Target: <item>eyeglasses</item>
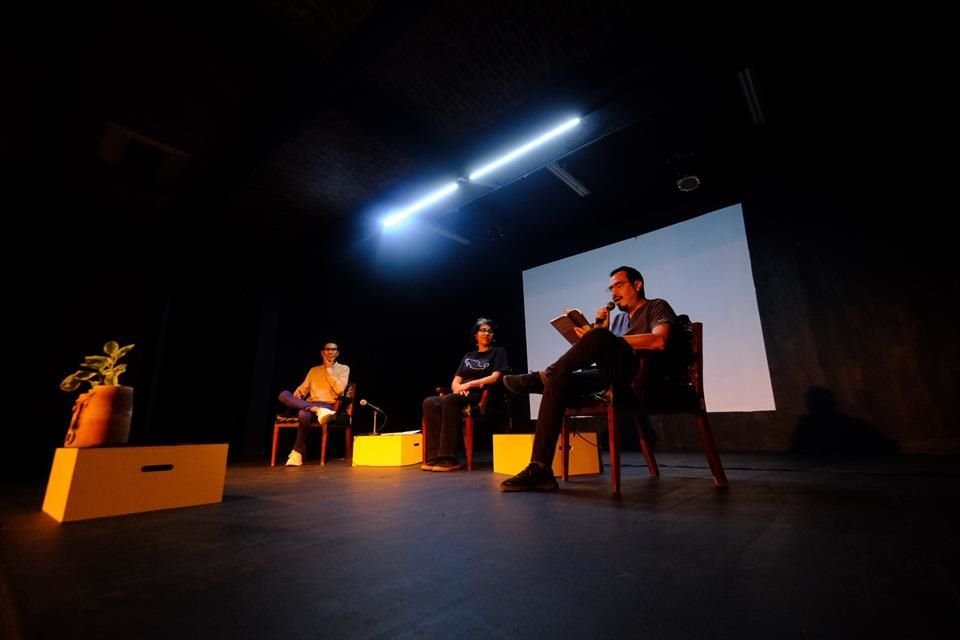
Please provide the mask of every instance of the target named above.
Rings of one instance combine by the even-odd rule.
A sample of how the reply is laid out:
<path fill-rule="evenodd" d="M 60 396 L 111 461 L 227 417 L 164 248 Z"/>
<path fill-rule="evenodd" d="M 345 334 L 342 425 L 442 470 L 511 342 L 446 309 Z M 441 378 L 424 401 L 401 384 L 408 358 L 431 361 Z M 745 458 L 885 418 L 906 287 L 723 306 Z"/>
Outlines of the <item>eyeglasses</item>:
<path fill-rule="evenodd" d="M 607 289 L 608 292 L 613 292 L 614 290 L 618 290 L 624 286 L 629 284 L 629 281 L 618 281 L 610 285 Z"/>
<path fill-rule="evenodd" d="M 336 348 L 324 348 L 323 351 L 334 352 L 338 352 L 338 349 Z"/>
<path fill-rule="evenodd" d="M 488 328 L 481 328 L 476 332 L 478 333 L 493 334 L 495 330 Z"/>

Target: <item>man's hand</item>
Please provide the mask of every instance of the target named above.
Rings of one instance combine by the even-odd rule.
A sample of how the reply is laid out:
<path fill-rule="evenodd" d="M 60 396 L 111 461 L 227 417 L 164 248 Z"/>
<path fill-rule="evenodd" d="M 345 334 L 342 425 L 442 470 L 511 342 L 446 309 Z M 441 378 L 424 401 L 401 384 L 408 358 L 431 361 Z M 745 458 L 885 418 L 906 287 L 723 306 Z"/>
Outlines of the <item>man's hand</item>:
<path fill-rule="evenodd" d="M 608 328 L 609 316 L 610 311 L 607 307 L 603 307 L 599 310 L 598 310 L 595 316 L 595 322 L 594 327 L 599 328 Z"/>
<path fill-rule="evenodd" d="M 578 338 L 581 338 L 593 328 L 591 327 L 574 327 L 574 330 Z"/>

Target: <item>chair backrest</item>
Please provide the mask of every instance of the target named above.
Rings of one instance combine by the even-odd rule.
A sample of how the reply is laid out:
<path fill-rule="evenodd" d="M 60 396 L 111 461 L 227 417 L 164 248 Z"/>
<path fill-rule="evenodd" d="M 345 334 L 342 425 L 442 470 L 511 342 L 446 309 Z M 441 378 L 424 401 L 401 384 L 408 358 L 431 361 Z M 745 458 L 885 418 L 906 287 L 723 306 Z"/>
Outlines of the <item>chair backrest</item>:
<path fill-rule="evenodd" d="M 691 344 L 691 357 L 688 367 L 688 374 L 690 383 L 693 387 L 697 396 L 700 410 L 705 410 L 705 402 L 703 386 L 703 322 L 692 322 L 690 325 L 692 329 Z"/>
<path fill-rule="evenodd" d="M 349 383 L 337 401 L 336 413 L 331 422 L 338 424 L 351 424 L 356 401 L 356 383 Z"/>
<path fill-rule="evenodd" d="M 676 324 L 672 329 L 670 343 L 666 352 L 646 354 L 642 357 L 639 369 L 630 385 L 634 397 L 654 412 L 681 412 L 693 409 L 704 410 L 702 337 L 703 325 L 699 322 L 691 322 L 688 316 L 680 315 Z"/>

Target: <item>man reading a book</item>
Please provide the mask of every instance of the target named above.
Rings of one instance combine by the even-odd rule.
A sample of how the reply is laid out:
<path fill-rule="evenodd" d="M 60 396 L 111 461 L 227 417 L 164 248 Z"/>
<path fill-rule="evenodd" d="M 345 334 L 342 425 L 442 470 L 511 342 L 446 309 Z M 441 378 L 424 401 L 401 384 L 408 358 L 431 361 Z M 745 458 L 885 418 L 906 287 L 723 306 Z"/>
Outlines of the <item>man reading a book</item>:
<path fill-rule="evenodd" d="M 638 371 L 642 356 L 666 351 L 672 327 L 678 316 L 664 299 L 646 299 L 642 274 L 633 267 L 621 266 L 611 272 L 608 290 L 619 312 L 610 324 L 607 307 L 598 311 L 595 327 L 576 327 L 576 334 L 580 339 L 555 362 L 543 371 L 504 376 L 504 384 L 511 392 L 520 394 L 539 393 L 543 395 L 537 419 L 531 462 L 524 470 L 500 484 L 503 491 L 540 491 L 557 489 L 558 485 L 552 471 L 553 458 L 562 425 L 565 409 L 572 400 L 581 395 L 602 390 L 610 386 L 627 386 Z"/>

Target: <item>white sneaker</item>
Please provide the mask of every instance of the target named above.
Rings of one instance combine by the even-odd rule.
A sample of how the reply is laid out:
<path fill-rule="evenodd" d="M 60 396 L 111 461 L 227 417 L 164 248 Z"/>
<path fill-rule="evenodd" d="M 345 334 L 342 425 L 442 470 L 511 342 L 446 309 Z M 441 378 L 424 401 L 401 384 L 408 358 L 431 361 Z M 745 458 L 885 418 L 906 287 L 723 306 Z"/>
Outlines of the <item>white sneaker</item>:
<path fill-rule="evenodd" d="M 318 422 L 321 426 L 327 423 L 334 417 L 335 413 L 334 411 L 321 407 L 320 407 L 316 413 Z"/>
<path fill-rule="evenodd" d="M 302 466 L 303 462 L 301 453 L 295 451 L 291 451 L 286 462 L 286 466 Z"/>

